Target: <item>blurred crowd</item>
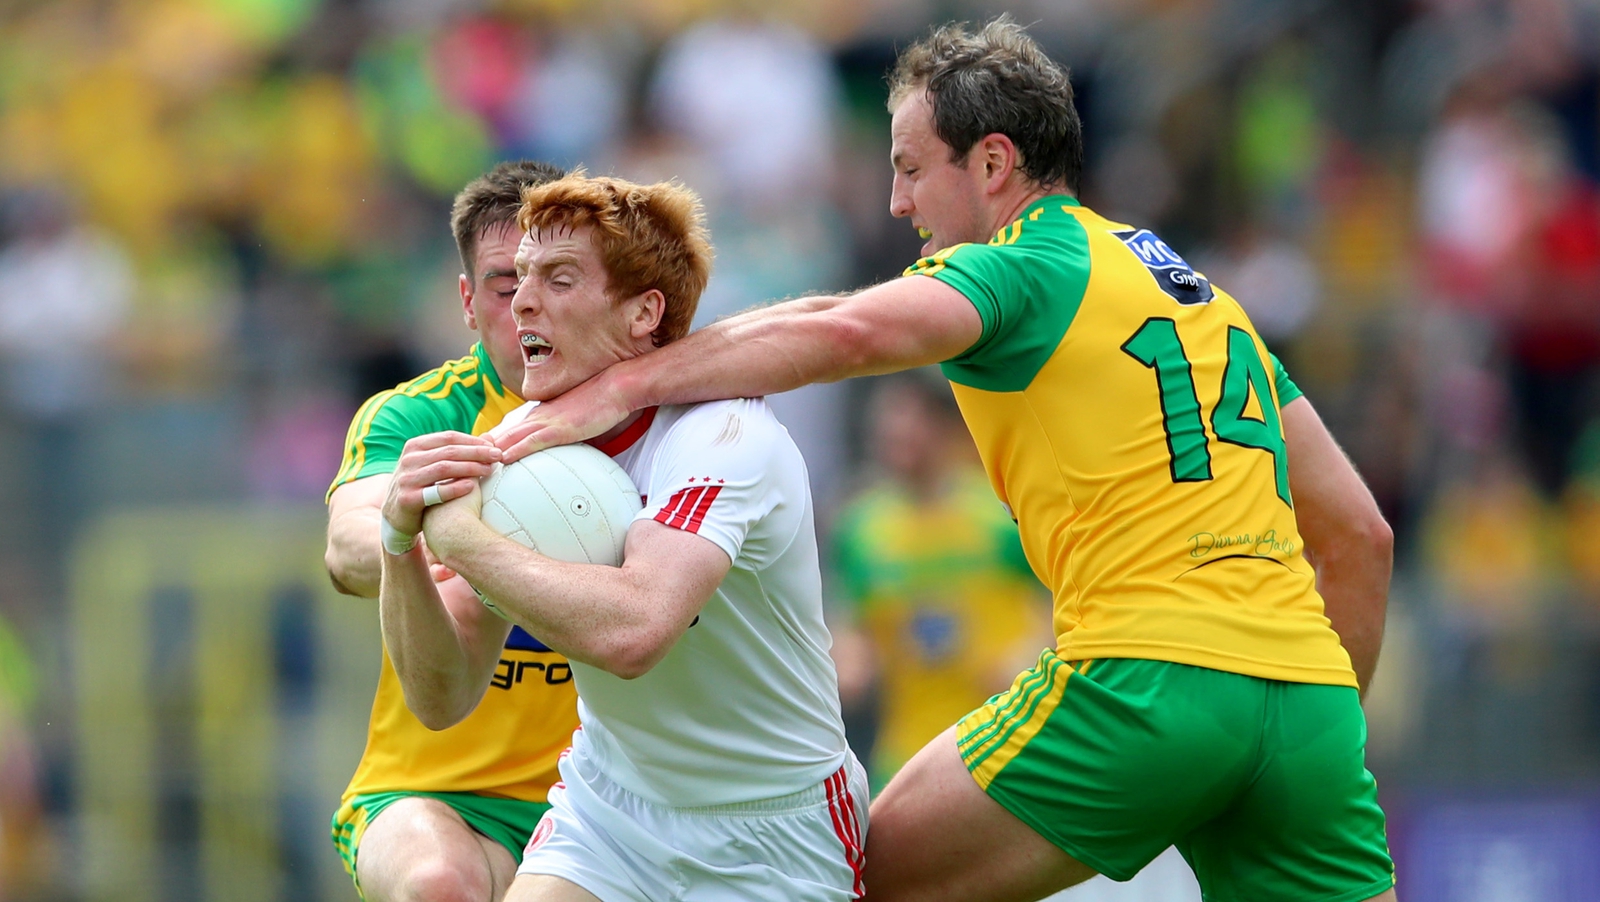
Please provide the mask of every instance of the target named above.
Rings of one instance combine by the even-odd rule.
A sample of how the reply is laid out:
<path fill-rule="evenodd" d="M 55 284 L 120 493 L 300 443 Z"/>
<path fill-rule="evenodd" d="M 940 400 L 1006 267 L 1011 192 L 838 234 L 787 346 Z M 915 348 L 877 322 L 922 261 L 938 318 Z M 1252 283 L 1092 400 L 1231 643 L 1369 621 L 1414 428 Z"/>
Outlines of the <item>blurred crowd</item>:
<path fill-rule="evenodd" d="M 1585 0 L 795 0 L 12 0 L 0 5 L 0 374 L 0 641 L 0 832 L 73 807 L 64 654 L 72 540 L 98 513 L 121 506 L 207 502 L 318 502 L 337 465 L 344 428 L 359 401 L 467 348 L 453 289 L 459 266 L 446 224 L 450 195 L 498 158 L 533 157 L 643 181 L 678 177 L 705 197 L 718 260 L 699 323 L 775 297 L 856 287 L 900 272 L 920 243 L 907 223 L 890 219 L 885 73 L 896 49 L 933 22 L 1009 11 L 1072 71 L 1089 148 L 1083 200 L 1106 215 L 1151 228 L 1238 299 L 1356 462 L 1397 530 L 1399 557 L 1386 659 L 1369 702 L 1372 768 L 1391 793 L 1450 787 L 1575 785 L 1600 778 L 1600 5 Z M 775 402 L 807 456 L 829 534 L 855 529 L 915 467 L 871 451 L 888 414 L 869 386 L 816 386 Z M 861 572 L 844 562 L 833 576 L 859 733 L 867 738 L 904 662 L 871 631 L 915 628 L 923 649 L 951 642 L 952 622 L 875 625 Z M 0 888 L 40 880 L 38 859 L 0 841 Z M 971 457 L 948 452 L 951 486 L 970 477 Z M 999 636 L 995 654 L 1014 664 L 1014 636 Z M 996 692 L 1005 681 L 985 675 L 969 691 Z"/>

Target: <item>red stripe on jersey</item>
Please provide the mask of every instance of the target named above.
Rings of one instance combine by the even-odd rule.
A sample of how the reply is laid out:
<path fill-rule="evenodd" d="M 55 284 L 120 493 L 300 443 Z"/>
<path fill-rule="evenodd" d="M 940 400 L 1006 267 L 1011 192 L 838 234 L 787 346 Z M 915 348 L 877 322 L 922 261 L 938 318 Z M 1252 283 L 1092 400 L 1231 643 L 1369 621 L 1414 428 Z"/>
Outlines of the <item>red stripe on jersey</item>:
<path fill-rule="evenodd" d="M 596 439 L 588 439 L 585 443 L 591 445 L 609 456 L 614 457 L 629 449 L 642 437 L 652 424 L 657 411 L 656 407 L 645 408 L 637 419 L 620 433 L 609 440 L 603 442 Z"/>
<path fill-rule="evenodd" d="M 680 529 L 687 520 L 705 487 L 693 487 L 678 490 L 654 517 L 657 522 Z"/>
<path fill-rule="evenodd" d="M 707 513 L 721 490 L 722 486 L 712 486 L 705 490 L 697 506 L 684 527 L 686 531 L 697 534 Z"/>

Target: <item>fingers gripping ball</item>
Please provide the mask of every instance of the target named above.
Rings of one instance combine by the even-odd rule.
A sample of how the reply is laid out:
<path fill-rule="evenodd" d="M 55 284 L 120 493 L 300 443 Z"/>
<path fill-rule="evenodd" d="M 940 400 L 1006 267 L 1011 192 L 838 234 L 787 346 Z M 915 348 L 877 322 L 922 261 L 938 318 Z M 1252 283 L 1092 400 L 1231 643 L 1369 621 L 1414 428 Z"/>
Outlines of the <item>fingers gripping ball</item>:
<path fill-rule="evenodd" d="M 626 534 L 635 514 L 642 508 L 641 497 L 627 474 L 606 454 L 584 443 L 553 447 L 533 454 L 508 465 L 497 464 L 483 482 L 483 521 L 497 532 L 548 557 L 565 562 L 620 566 Z M 479 596 L 489 608 L 498 610 L 492 600 L 479 591 Z"/>

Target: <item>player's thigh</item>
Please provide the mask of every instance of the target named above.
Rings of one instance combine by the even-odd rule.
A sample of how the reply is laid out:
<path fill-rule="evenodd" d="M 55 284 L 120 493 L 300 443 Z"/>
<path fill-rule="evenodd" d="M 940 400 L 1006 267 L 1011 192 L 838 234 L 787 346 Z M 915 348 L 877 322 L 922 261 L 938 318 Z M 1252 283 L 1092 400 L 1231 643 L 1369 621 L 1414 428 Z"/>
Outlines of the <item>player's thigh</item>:
<path fill-rule="evenodd" d="M 1286 683 L 1271 686 L 1260 770 L 1252 783 L 1227 811 L 1192 831 L 1178 843 L 1207 895 L 1261 902 L 1379 899 L 1393 887 L 1394 869 L 1387 847 L 1384 812 L 1378 805 L 1375 782 L 1364 766 L 1365 723 L 1355 688 Z"/>
<path fill-rule="evenodd" d="M 866 850 L 865 884 L 870 902 L 895 902 L 901 900 L 966 902 L 975 898 L 999 902 L 1029 902 L 1094 876 L 1094 871 L 1067 855 L 985 794 L 969 773 L 957 749 L 954 726 L 927 745 L 901 770 L 872 804 Z"/>
<path fill-rule="evenodd" d="M 514 877 L 516 862 L 504 846 L 474 831 L 452 807 L 437 799 L 415 796 L 402 799 L 386 807 L 367 827 L 357 851 L 356 867 L 360 886 L 366 902 L 458 902 L 496 902 Z"/>
<path fill-rule="evenodd" d="M 556 876 L 539 874 L 518 874 L 505 897 L 504 902 L 602 902 L 599 898 L 571 881 Z"/>

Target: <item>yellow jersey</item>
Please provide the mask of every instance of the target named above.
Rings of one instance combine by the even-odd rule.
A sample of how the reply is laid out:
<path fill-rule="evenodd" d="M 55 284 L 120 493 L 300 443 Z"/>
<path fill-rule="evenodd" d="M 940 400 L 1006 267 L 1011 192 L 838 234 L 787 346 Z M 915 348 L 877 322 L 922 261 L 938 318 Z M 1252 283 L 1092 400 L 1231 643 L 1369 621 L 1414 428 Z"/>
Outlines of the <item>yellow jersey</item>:
<path fill-rule="evenodd" d="M 444 731 L 429 731 L 406 707 L 400 683 L 385 649 L 363 757 L 342 798 L 388 791 L 469 792 L 528 801 L 546 802 L 548 788 L 559 779 L 556 763 L 578 726 L 576 691 L 568 661 L 517 626 L 513 628 L 485 697 L 464 721 Z M 368 400 L 357 413 L 348 432 L 342 465 L 328 493 L 352 480 L 393 471 L 407 439 L 446 429 L 479 434 L 492 428 L 523 400 L 503 389 L 480 343 L 469 356 L 455 360 Z"/>
<path fill-rule="evenodd" d="M 891 482 L 872 487 L 851 501 L 840 513 L 832 536 L 833 592 L 837 605 L 869 638 L 878 665 L 882 689 L 880 722 L 871 764 L 874 780 L 885 781 L 931 739 L 1010 682 L 1017 664 L 1037 658 L 1045 628 L 1044 592 L 1024 559 L 1016 527 L 996 501 L 981 470 L 966 465 L 939 496 L 919 501 Z"/>
<path fill-rule="evenodd" d="M 1240 306 L 1149 231 L 1109 221 L 1065 195 L 1039 198 L 986 244 L 960 244 L 918 261 L 905 275 L 938 278 L 971 300 L 984 323 L 980 340 L 942 366 L 981 453 L 992 487 L 1019 523 L 1024 550 L 1033 568 L 1053 594 L 1058 653 L 1067 661 L 1115 657 L 1162 660 L 1277 680 L 1356 686 L 1350 661 L 1326 617 L 1295 521 L 1272 359 Z"/>

